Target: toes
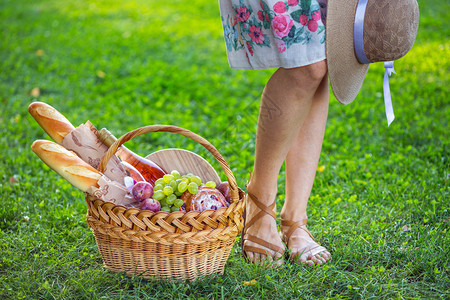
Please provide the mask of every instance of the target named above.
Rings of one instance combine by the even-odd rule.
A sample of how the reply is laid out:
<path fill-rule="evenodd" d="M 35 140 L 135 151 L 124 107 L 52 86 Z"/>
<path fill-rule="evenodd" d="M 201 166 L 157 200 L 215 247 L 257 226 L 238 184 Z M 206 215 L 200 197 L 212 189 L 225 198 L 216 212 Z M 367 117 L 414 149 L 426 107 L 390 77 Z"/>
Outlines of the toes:
<path fill-rule="evenodd" d="M 324 258 L 319 254 L 318 254 L 314 256 L 315 262 L 316 260 L 316 265 L 322 265 L 326 263 L 326 259 Z"/>
<path fill-rule="evenodd" d="M 315 265 L 313 261 L 309 260 L 308 260 L 304 262 L 305 265 L 310 266 L 314 266 Z"/>
<path fill-rule="evenodd" d="M 254 261 L 255 259 L 254 253 L 252 252 L 246 252 L 247 257 L 249 261 Z"/>
<path fill-rule="evenodd" d="M 328 261 L 331 260 L 331 255 L 328 251 L 324 251 L 320 253 L 321 258 L 325 260 L 326 263 Z"/>
<path fill-rule="evenodd" d="M 252 252 L 247 252 L 245 253 L 248 260 L 249 261 L 257 265 L 267 264 L 270 266 L 275 267 L 279 267 L 283 265 L 284 265 L 284 260 L 282 259 L 282 255 L 279 253 L 271 253 L 267 251 L 267 254 L 263 254 Z"/>
<path fill-rule="evenodd" d="M 308 253 L 302 253 L 299 257 L 300 262 L 304 263 L 308 262 L 312 262 L 311 255 Z"/>
<path fill-rule="evenodd" d="M 284 264 L 284 260 L 280 258 L 279 258 L 275 260 L 272 264 L 274 267 L 282 267 Z"/>
<path fill-rule="evenodd" d="M 259 265 L 263 259 L 263 255 L 258 253 L 255 253 L 255 260 L 254 262 Z"/>
<path fill-rule="evenodd" d="M 323 252 L 313 255 L 312 256 L 310 252 L 299 253 L 301 252 L 294 252 L 292 253 L 290 258 L 291 262 L 296 263 L 303 263 L 306 265 L 311 266 L 318 265 L 322 265 L 326 263 L 331 259 L 331 254 L 327 251 L 323 251 Z"/>

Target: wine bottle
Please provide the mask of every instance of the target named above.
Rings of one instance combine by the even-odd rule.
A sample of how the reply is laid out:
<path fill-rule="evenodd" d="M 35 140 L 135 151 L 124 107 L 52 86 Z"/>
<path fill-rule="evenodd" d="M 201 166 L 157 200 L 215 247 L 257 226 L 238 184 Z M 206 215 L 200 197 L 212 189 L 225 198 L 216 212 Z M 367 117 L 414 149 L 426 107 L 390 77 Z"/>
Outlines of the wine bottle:
<path fill-rule="evenodd" d="M 134 167 L 132 165 L 125 161 L 121 161 L 120 163 L 127 173 L 133 180 L 137 182 L 142 181 L 146 181 L 142 174 Z"/>
<path fill-rule="evenodd" d="M 116 154 L 121 160 L 127 162 L 138 170 L 145 179 L 153 185 L 156 180 L 164 176 L 167 172 L 155 163 L 148 159 L 142 157 L 136 154 L 128 149 L 122 145 L 117 149 Z M 104 128 L 99 131 L 98 136 L 101 141 L 107 146 L 110 147 L 117 139 L 114 135 L 105 128 Z"/>

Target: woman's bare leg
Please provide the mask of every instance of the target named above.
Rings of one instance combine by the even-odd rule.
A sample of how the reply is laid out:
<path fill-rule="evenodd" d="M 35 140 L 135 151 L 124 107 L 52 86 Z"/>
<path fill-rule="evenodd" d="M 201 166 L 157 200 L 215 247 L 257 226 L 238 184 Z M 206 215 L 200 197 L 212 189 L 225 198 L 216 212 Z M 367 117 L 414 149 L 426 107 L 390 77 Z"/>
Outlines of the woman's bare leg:
<path fill-rule="evenodd" d="M 323 81 L 315 93 L 313 102 L 308 115 L 295 140 L 290 149 L 286 159 L 286 196 L 285 203 L 281 212 L 281 216 L 282 220 L 287 220 L 298 221 L 307 218 L 306 210 L 308 201 L 313 184 L 316 171 L 322 146 L 328 112 L 329 99 L 328 82 L 327 77 L 324 77 Z M 330 253 L 325 249 L 311 257 L 311 252 L 303 251 L 309 247 L 313 247 L 318 245 L 306 232 L 298 227 L 292 234 L 289 240 L 289 245 L 295 257 L 299 258 L 303 262 L 321 264 L 327 262 L 331 257 Z M 286 231 L 289 227 L 281 226 Z"/>
<path fill-rule="evenodd" d="M 258 123 L 256 142 L 254 169 L 247 190 L 256 196 L 258 200 L 266 205 L 272 204 L 277 194 L 277 178 L 282 164 L 301 128 L 308 117 L 316 92 L 327 72 L 325 60 L 311 65 L 292 69 L 278 69 L 269 80 L 263 92 L 261 99 L 261 106 Z M 252 235 L 278 246 L 284 248 L 278 233 L 275 220 L 268 215 L 264 215 L 261 219 L 255 222 L 250 228 L 246 228 L 246 234 Z M 244 245 L 262 248 L 268 252 L 270 256 L 250 252 L 246 252 L 248 258 L 257 263 L 263 260 L 272 258 L 274 252 L 250 241 L 245 240 Z M 261 210 L 249 200 L 246 206 L 246 219 L 248 220 Z"/>

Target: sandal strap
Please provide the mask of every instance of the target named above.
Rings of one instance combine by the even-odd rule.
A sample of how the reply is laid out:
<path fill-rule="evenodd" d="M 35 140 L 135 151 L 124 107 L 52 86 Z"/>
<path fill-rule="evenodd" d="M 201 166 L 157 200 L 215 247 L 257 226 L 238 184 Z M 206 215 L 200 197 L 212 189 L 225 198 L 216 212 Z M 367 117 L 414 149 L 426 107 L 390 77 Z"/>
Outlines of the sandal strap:
<path fill-rule="evenodd" d="M 276 220 L 276 213 L 273 211 L 276 205 L 276 198 L 272 204 L 268 205 L 261 203 L 255 195 L 247 191 L 247 202 L 249 197 L 252 201 L 261 211 L 254 215 L 249 221 L 245 220 L 245 224 L 243 232 L 244 234 L 241 241 L 241 248 L 244 253 L 249 252 L 257 253 L 261 254 L 268 255 L 274 258 L 277 252 L 284 255 L 285 249 L 252 235 L 245 233 L 247 229 L 251 227 L 255 222 L 259 220 L 265 215 L 269 215 Z M 244 240 L 247 240 L 266 248 L 266 249 L 259 247 L 254 246 L 244 245 Z M 269 249 L 275 252 L 272 256 L 267 249 Z M 244 214 L 246 213 L 244 210 Z"/>
<path fill-rule="evenodd" d="M 327 250 L 326 248 L 320 245 L 318 245 L 316 246 L 311 248 L 306 251 L 310 252 L 310 255 L 313 256 L 317 254 Z M 316 250 L 314 251 L 311 250 Z"/>
<path fill-rule="evenodd" d="M 285 250 L 282 248 L 278 246 L 261 239 L 255 236 L 247 234 L 245 238 L 247 240 L 253 242 L 273 251 L 283 254 Z M 260 248 L 249 246 L 244 246 L 244 250 L 252 252 L 256 252 L 264 254 L 268 251 Z M 265 252 L 252 251 L 255 249 L 259 249 Z"/>
<path fill-rule="evenodd" d="M 246 221 L 245 227 L 248 228 L 252 226 L 256 221 L 262 218 L 265 214 L 272 216 L 275 220 L 276 218 L 276 214 L 273 210 L 276 205 L 276 199 L 274 199 L 274 202 L 270 205 L 266 205 L 260 202 L 257 197 L 253 194 L 249 192 L 246 194 L 251 198 L 252 202 L 262 211 L 259 212 L 255 215 L 247 222 Z"/>
<path fill-rule="evenodd" d="M 291 254 L 292 257 L 299 257 L 303 255 L 304 254 L 308 253 L 308 255 L 315 256 L 315 255 L 327 250 L 326 248 L 320 245 L 317 245 L 313 247 L 307 247 L 301 250 Z"/>
<path fill-rule="evenodd" d="M 306 227 L 305 225 L 307 224 L 307 218 L 306 218 L 299 221 L 281 220 L 281 225 L 284 226 L 290 226 L 290 227 L 285 235 L 286 243 L 289 243 L 289 240 L 294 231 L 298 228 L 302 229 L 303 230 L 317 243 L 313 236 L 310 232 Z"/>

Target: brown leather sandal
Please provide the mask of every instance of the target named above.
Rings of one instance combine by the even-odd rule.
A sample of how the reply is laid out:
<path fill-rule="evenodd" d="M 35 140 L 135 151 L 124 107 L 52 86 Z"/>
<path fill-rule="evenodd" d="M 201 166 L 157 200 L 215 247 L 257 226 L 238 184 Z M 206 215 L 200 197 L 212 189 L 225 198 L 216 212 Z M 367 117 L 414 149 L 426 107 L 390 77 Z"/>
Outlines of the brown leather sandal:
<path fill-rule="evenodd" d="M 246 195 L 246 203 L 250 198 L 253 202 L 261 211 L 252 217 L 250 221 L 246 222 L 246 210 L 244 210 L 244 228 L 242 232 L 241 239 L 241 248 L 244 258 L 248 260 L 247 251 L 266 255 L 271 256 L 273 260 L 276 260 L 276 254 L 279 253 L 283 256 L 285 249 L 261 239 L 257 237 L 246 233 L 247 229 L 251 227 L 255 222 L 261 218 L 266 214 L 271 216 L 276 220 L 276 214 L 273 210 L 276 205 L 276 199 L 272 204 L 267 206 L 259 201 L 256 196 L 248 192 Z M 245 240 L 247 240 L 260 245 L 275 252 L 272 256 L 266 249 L 253 246 L 244 245 Z"/>
<path fill-rule="evenodd" d="M 325 247 L 321 246 L 315 239 L 308 229 L 306 228 L 307 220 L 306 218 L 296 222 L 294 221 L 285 220 L 281 220 L 281 226 L 290 226 L 286 234 L 282 229 L 282 239 L 286 244 L 289 249 L 289 240 L 294 231 L 299 228 L 306 232 L 318 245 L 310 248 L 306 246 L 303 251 L 299 251 L 297 255 L 291 255 L 289 260 L 294 261 L 298 257 L 300 257 L 302 253 L 306 251 L 310 252 L 310 256 L 313 257 L 317 254 L 324 251 L 329 251 Z M 331 258 L 327 261 L 331 260 Z M 304 238 L 305 237 L 299 237 Z"/>

